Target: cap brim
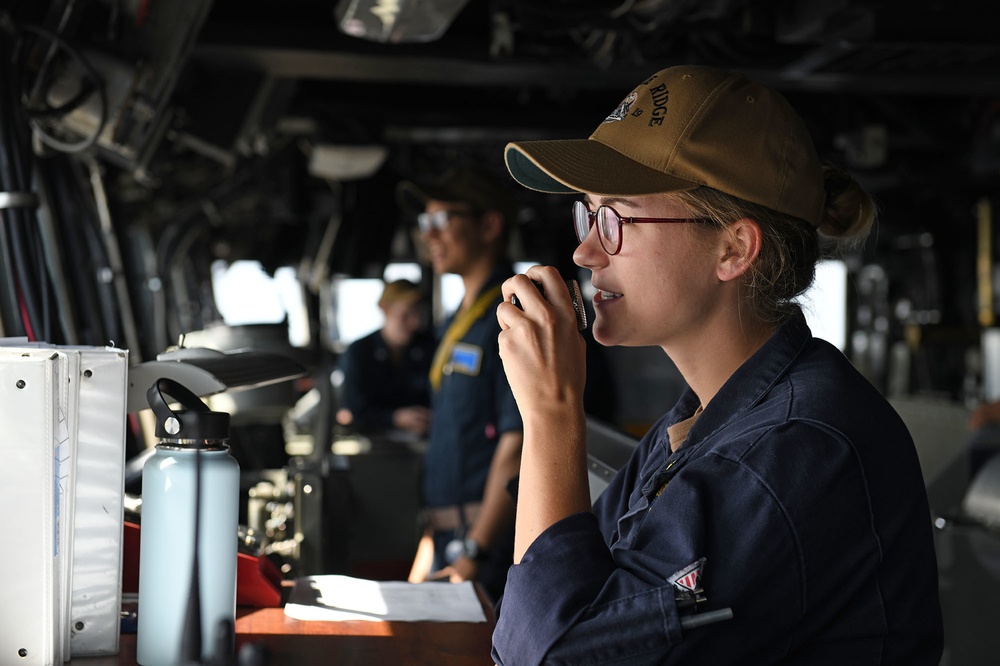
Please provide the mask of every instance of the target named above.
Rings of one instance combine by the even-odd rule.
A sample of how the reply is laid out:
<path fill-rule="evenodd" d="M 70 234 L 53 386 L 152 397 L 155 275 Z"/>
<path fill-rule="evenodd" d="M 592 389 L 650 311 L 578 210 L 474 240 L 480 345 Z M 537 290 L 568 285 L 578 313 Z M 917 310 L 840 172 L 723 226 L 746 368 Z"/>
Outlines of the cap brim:
<path fill-rule="evenodd" d="M 653 194 L 692 189 L 702 184 L 656 171 L 593 139 L 579 140 L 549 140 L 508 143 L 505 150 L 505 162 L 512 177 L 524 187 L 541 192 L 559 194 L 579 192 L 587 192 L 602 196 L 619 196 Z"/>
<path fill-rule="evenodd" d="M 410 213 L 415 215 L 424 211 L 427 201 L 431 200 L 446 201 L 472 201 L 469 194 L 448 186 L 431 184 L 422 186 L 412 181 L 401 181 L 397 187 L 396 195 L 398 204 Z"/>
<path fill-rule="evenodd" d="M 397 185 L 396 192 L 397 203 L 407 214 L 416 215 L 424 211 L 426 202 L 429 197 L 425 191 L 413 182 L 409 181 L 402 181 Z"/>

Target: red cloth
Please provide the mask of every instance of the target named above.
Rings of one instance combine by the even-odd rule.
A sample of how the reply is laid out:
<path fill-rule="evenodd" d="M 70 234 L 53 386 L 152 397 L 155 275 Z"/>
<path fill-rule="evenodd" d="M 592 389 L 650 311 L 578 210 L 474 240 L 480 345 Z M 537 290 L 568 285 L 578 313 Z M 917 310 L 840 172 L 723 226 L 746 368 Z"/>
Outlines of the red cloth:
<path fill-rule="evenodd" d="M 266 557 L 259 557 L 242 553 L 237 553 L 237 605 L 255 607 L 280 607 L 282 604 L 280 591 L 282 576 L 275 564 Z M 126 521 L 124 525 L 123 538 L 123 554 L 122 593 L 138 593 L 140 538 L 141 530 L 140 525 Z"/>

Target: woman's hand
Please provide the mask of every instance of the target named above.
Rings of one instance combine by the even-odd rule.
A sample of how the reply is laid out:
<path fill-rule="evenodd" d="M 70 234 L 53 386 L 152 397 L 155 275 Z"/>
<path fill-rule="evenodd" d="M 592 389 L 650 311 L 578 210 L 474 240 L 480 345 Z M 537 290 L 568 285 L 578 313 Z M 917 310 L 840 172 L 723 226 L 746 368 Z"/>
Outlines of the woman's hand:
<path fill-rule="evenodd" d="M 575 312 L 567 286 L 555 268 L 547 266 L 532 266 L 526 274 L 510 277 L 503 285 L 504 302 L 497 307 L 497 315 L 500 326 L 499 349 L 508 380 L 523 417 L 553 408 L 560 412 L 568 404 L 582 403 L 586 375 L 585 362 L 585 341 L 578 331 Z M 545 296 L 541 295 L 531 280 L 541 282 Z M 515 293 L 521 305 L 520 309 L 510 301 Z"/>
<path fill-rule="evenodd" d="M 586 431 L 583 398 L 585 379 L 586 340 L 579 333 L 569 291 L 555 268 L 534 266 L 524 275 L 513 276 L 502 285 L 505 301 L 496 308 L 500 325 L 499 352 L 524 424 L 524 441 L 521 457 L 515 527 L 514 562 L 518 564 L 531 543 L 548 527 L 572 514 L 589 510 L 591 505 L 586 464 Z M 546 297 L 542 298 L 531 279 L 541 282 Z M 510 302 L 513 294 L 517 295 L 523 311 Z"/>

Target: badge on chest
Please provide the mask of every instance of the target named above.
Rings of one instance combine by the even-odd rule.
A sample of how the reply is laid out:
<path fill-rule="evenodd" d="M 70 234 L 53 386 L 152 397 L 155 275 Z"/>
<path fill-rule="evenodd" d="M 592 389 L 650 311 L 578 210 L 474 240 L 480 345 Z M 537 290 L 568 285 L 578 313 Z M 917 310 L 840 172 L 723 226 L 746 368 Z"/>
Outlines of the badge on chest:
<path fill-rule="evenodd" d="M 458 373 L 473 376 L 479 375 L 483 353 L 482 348 L 477 346 L 464 343 L 456 343 L 452 349 L 450 357 L 445 369 L 446 374 Z"/>

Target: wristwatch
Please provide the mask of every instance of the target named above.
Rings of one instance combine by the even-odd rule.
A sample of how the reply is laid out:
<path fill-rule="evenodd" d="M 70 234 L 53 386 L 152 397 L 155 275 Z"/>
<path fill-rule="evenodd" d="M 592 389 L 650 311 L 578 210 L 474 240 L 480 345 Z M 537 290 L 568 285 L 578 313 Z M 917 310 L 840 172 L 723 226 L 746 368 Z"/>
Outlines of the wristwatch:
<path fill-rule="evenodd" d="M 455 538 L 447 544 L 444 555 L 446 561 L 450 564 L 454 562 L 460 557 L 465 557 L 474 561 L 481 561 L 487 558 L 488 552 L 481 548 L 477 542 L 471 538 L 468 537 L 464 538 Z"/>

